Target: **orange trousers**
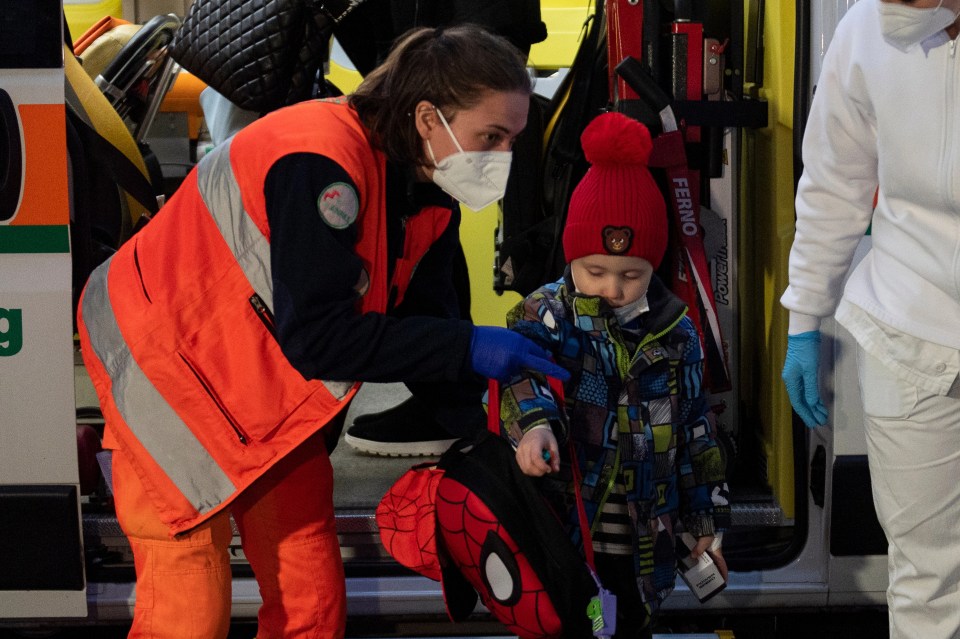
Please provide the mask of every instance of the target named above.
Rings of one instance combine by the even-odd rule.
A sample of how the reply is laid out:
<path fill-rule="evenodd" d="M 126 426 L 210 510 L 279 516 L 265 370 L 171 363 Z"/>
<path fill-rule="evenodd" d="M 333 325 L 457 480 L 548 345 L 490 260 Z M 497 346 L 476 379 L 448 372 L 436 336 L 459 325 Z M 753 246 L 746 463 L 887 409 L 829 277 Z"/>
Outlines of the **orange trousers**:
<path fill-rule="evenodd" d="M 136 572 L 136 601 L 130 638 L 214 639 L 227 637 L 231 615 L 231 574 L 228 549 L 232 536 L 229 514 L 233 515 L 240 533 L 242 547 L 256 577 L 263 602 L 258 615 L 258 639 L 319 638 L 343 638 L 346 615 L 345 578 L 334 521 L 332 467 L 321 436 L 317 434 L 280 462 L 237 498 L 228 512 L 224 511 L 188 533 L 171 538 L 165 525 L 159 520 L 137 475 L 121 449 L 113 451 L 113 486 L 118 520 L 132 547 Z"/>

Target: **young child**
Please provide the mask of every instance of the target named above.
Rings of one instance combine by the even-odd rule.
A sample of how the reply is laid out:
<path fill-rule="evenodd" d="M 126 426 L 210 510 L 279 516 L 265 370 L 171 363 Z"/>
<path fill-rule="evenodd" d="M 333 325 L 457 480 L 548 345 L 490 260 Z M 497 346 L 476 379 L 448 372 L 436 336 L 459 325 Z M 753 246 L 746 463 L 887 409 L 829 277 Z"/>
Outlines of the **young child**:
<path fill-rule="evenodd" d="M 668 237 L 665 201 L 646 165 L 653 144 L 644 124 L 619 113 L 603 113 L 586 126 L 580 141 L 591 166 L 572 194 L 562 241 L 568 266 L 562 280 L 541 287 L 508 313 L 507 326 L 547 348 L 572 377 L 564 384 L 565 404 L 562 410 L 542 376 L 530 372 L 511 379 L 502 388 L 501 415 L 503 433 L 515 447 L 517 463 L 526 475 L 543 477 L 541 486 L 577 545 L 581 543 L 571 465 L 574 460 L 580 470 L 582 497 L 590 525 L 597 571 L 603 585 L 617 595 L 617 638 L 650 637 L 652 616 L 675 585 L 676 535 L 683 530 L 698 538 L 694 556 L 709 552 L 726 579 L 726 568 L 720 549 L 720 533 L 729 523 L 727 488 L 702 386 L 703 354 L 695 326 L 686 315 L 686 306 L 654 275 L 665 253 Z M 567 439 L 573 442 L 576 459 L 571 461 Z"/>

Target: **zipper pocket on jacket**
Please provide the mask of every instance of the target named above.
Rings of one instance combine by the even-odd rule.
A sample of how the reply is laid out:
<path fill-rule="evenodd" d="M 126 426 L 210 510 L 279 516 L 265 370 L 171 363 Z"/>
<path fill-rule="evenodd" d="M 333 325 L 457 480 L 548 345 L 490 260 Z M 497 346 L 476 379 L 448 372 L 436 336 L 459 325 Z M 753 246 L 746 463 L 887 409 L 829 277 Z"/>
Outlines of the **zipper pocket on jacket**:
<path fill-rule="evenodd" d="M 133 248 L 133 255 L 135 267 L 137 271 L 137 274 L 144 296 L 148 302 L 152 303 L 152 300 L 146 288 L 139 260 L 138 248 L 135 244 Z"/>
<path fill-rule="evenodd" d="M 276 338 L 276 326 L 274 316 L 263 300 L 258 294 L 254 293 L 248 300 L 257 315 L 271 334 Z"/>
<path fill-rule="evenodd" d="M 192 373 L 208 395 L 233 431 L 240 443 L 244 445 L 248 445 L 248 438 L 243 430 L 232 417 L 217 395 L 213 390 L 211 386 L 199 371 L 183 354 L 178 352 L 177 354 Z"/>

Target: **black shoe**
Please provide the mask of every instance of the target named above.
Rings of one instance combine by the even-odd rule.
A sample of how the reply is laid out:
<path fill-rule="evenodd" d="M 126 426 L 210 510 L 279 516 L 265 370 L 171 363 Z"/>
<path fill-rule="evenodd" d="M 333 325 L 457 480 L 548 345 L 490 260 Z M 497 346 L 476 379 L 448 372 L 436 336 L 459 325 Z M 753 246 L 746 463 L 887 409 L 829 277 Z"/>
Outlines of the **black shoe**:
<path fill-rule="evenodd" d="M 415 398 L 411 398 L 392 408 L 381 412 L 358 416 L 347 430 L 344 438 L 345 442 L 360 452 L 373 455 L 402 457 L 413 456 L 439 456 L 449 448 L 456 438 L 438 423 L 428 408 Z"/>

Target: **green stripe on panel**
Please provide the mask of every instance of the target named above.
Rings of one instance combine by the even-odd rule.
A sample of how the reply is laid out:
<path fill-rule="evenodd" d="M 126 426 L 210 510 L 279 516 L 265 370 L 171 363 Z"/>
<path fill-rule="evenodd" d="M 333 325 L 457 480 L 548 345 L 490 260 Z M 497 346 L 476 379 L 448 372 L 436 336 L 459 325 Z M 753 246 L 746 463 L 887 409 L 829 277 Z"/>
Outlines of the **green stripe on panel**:
<path fill-rule="evenodd" d="M 69 227 L 65 225 L 25 225 L 21 226 L 3 225 L 0 229 L 0 254 L 21 253 L 25 254 L 48 253 L 69 253 L 70 249 L 69 236 Z"/>

